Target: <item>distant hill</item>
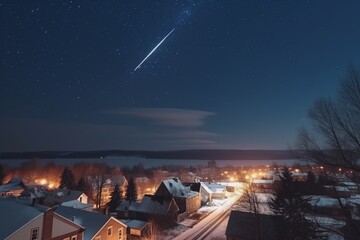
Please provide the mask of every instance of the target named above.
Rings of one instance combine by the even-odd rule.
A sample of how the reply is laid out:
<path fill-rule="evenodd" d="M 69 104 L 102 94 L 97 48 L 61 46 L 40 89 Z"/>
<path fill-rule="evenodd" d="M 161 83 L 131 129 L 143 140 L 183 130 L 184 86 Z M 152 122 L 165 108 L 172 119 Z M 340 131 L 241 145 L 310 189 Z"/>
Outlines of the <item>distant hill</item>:
<path fill-rule="evenodd" d="M 285 150 L 225 150 L 203 149 L 196 150 L 186 150 L 164 151 L 140 151 L 118 150 L 90 151 L 53 151 L 31 152 L 8 152 L 0 153 L 0 159 L 25 159 L 38 158 L 42 159 L 71 158 L 99 158 L 123 156 L 134 156 L 152 159 L 184 159 L 207 160 L 269 160 L 296 159 L 297 155 L 295 151 Z"/>

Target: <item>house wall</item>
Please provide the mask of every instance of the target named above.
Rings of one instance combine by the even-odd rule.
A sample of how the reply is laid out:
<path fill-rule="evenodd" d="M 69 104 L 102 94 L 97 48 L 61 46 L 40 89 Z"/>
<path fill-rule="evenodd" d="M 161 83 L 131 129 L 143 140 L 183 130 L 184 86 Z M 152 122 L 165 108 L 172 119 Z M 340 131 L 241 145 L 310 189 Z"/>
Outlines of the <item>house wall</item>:
<path fill-rule="evenodd" d="M 199 193 L 191 197 L 187 198 L 186 199 L 186 212 L 189 214 L 191 214 L 197 211 L 201 206 L 201 198 Z"/>
<path fill-rule="evenodd" d="M 210 193 L 205 189 L 204 188 L 202 185 L 201 183 L 200 188 L 200 193 L 206 197 L 203 199 L 207 199 L 207 202 L 211 202 L 212 201 L 212 197 L 211 193 Z"/>
<path fill-rule="evenodd" d="M 87 204 L 88 204 L 88 196 L 85 194 L 83 192 L 77 200 L 82 203 Z"/>
<path fill-rule="evenodd" d="M 43 232 L 43 214 L 41 214 L 41 215 L 37 217 L 24 226 L 12 235 L 9 237 L 5 239 L 8 240 L 16 240 L 25 239 L 23 240 L 31 239 L 31 230 L 34 228 L 38 228 L 38 239 L 42 239 L 43 235 L 42 230 Z"/>
<path fill-rule="evenodd" d="M 121 224 L 113 218 L 111 218 L 101 229 L 92 239 L 94 239 L 97 237 L 101 236 L 101 239 L 104 240 L 119 240 L 119 235 L 118 235 L 120 227 L 122 230 L 122 240 L 126 240 L 126 230 L 127 232 L 126 226 L 125 226 Z M 112 235 L 109 236 L 107 235 L 108 229 L 111 225 L 112 227 Z"/>
<path fill-rule="evenodd" d="M 83 232 L 83 229 L 66 219 L 64 219 L 61 217 L 54 214 L 52 229 L 52 238 L 58 237 L 60 236 L 65 239 L 65 235 L 68 236 L 78 235 L 78 233 L 81 237 L 81 232 Z"/>

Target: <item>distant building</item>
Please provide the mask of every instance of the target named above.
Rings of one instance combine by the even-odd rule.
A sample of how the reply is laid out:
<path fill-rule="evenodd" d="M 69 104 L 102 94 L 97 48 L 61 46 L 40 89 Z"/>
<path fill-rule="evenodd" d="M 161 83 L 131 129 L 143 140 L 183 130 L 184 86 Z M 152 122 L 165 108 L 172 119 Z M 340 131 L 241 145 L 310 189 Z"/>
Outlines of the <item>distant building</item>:
<path fill-rule="evenodd" d="M 3 197 L 8 197 L 10 196 L 15 197 L 19 197 L 24 190 L 26 188 L 24 183 L 23 182 L 22 178 L 13 178 L 7 183 L 8 184 L 0 185 L 0 196 Z"/>
<path fill-rule="evenodd" d="M 88 204 L 88 196 L 84 193 L 80 191 L 63 189 L 57 189 L 50 192 L 48 192 L 44 200 L 44 205 L 49 206 L 53 206 L 57 205 L 76 200 L 80 203 L 84 204 Z"/>

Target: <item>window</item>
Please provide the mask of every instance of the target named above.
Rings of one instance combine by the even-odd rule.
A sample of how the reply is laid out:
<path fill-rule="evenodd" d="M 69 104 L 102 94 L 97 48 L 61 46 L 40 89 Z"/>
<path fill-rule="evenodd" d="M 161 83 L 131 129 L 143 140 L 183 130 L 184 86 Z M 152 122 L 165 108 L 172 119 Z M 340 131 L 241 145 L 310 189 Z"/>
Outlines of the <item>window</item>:
<path fill-rule="evenodd" d="M 71 237 L 71 240 L 77 240 L 77 235 L 75 235 Z"/>
<path fill-rule="evenodd" d="M 39 240 L 39 235 L 38 237 L 39 233 L 39 228 L 35 228 L 31 229 L 31 238 L 29 239 L 34 240 Z"/>
<path fill-rule="evenodd" d="M 101 236 L 99 236 L 94 239 L 96 240 L 101 240 Z"/>
<path fill-rule="evenodd" d="M 70 240 L 70 237 L 67 237 L 62 240 Z"/>
<path fill-rule="evenodd" d="M 119 237 L 118 235 L 119 238 L 117 239 L 122 240 L 123 230 L 121 227 L 118 232 Z"/>
<path fill-rule="evenodd" d="M 108 226 L 107 232 L 107 236 L 111 236 L 112 235 L 112 231 L 113 229 L 111 225 L 109 228 Z"/>

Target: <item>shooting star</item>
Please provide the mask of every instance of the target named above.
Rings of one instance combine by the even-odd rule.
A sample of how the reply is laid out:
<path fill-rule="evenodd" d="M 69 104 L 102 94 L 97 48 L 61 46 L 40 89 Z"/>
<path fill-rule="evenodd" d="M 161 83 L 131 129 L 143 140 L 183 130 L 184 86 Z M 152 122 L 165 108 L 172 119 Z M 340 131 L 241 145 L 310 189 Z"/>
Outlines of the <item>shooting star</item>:
<path fill-rule="evenodd" d="M 148 57 L 150 57 L 153 52 L 162 44 L 165 40 L 175 29 L 175 28 L 171 30 L 152 50 L 140 63 L 134 70 L 134 72 L 139 68 L 140 68 L 142 64 L 146 61 Z"/>

